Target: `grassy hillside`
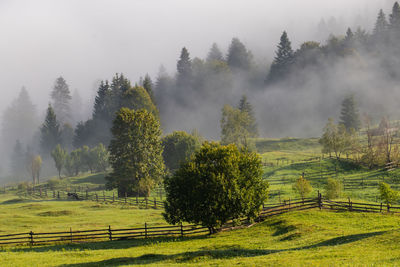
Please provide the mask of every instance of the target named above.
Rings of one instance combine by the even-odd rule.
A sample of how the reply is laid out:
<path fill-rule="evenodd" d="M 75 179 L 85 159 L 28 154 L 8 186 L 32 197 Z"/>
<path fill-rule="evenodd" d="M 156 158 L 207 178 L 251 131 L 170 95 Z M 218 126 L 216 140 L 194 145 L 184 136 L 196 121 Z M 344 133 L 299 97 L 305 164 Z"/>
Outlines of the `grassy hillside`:
<path fill-rule="evenodd" d="M 86 244 L 64 245 L 53 245 L 41 247 L 35 247 L 5 248 L 0 251 L 0 259 L 3 266 L 25 266 L 28 261 L 33 266 L 133 266 L 137 265 L 150 266 L 231 266 L 235 265 L 246 266 L 368 266 L 372 265 L 383 266 L 395 266 L 400 256 L 398 245 L 400 241 L 400 234 L 398 230 L 400 223 L 400 216 L 380 214 L 367 214 L 310 210 L 312 211 L 292 212 L 271 218 L 262 223 L 249 228 L 224 232 L 211 236 L 179 239 L 157 239 L 105 242 Z"/>

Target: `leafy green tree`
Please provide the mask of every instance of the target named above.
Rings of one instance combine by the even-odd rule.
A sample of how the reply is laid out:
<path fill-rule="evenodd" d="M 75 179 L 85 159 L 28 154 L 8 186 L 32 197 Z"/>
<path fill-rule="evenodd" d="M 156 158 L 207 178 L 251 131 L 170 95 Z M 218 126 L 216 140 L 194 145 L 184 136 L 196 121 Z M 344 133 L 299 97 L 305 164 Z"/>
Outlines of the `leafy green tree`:
<path fill-rule="evenodd" d="M 200 148 L 200 143 L 199 138 L 193 135 L 187 133 L 183 131 L 176 131 L 162 138 L 163 154 L 164 161 L 166 166 L 169 170 L 174 171 L 180 166 L 180 164 L 185 162 L 190 159 L 191 155 Z"/>
<path fill-rule="evenodd" d="M 230 45 L 228 50 L 227 61 L 228 66 L 230 67 L 232 71 L 249 71 L 252 65 L 252 62 L 253 58 L 252 54 L 238 38 L 233 38 Z"/>
<path fill-rule="evenodd" d="M 61 143 L 61 136 L 60 125 L 55 114 L 53 109 L 51 105 L 49 104 L 46 114 L 46 117 L 44 122 L 41 128 L 40 129 L 41 136 L 40 137 L 40 146 L 43 153 L 43 155 L 49 155 L 49 154 L 57 145 Z"/>
<path fill-rule="evenodd" d="M 387 183 L 381 182 L 379 185 L 378 189 L 379 189 L 380 198 L 383 202 L 389 206 L 398 201 L 399 197 L 400 197 L 399 192 L 396 191 L 391 188 Z"/>
<path fill-rule="evenodd" d="M 188 50 L 184 47 L 183 47 L 181 51 L 180 59 L 178 60 L 177 65 L 177 79 L 176 77 L 177 86 L 183 88 L 191 87 L 192 75 L 192 64 Z"/>
<path fill-rule="evenodd" d="M 343 187 L 342 183 L 338 179 L 328 178 L 327 183 L 325 189 L 325 196 L 329 199 L 334 199 L 340 197 L 342 193 Z"/>
<path fill-rule="evenodd" d="M 350 95 L 345 98 L 342 103 L 341 113 L 340 120 L 340 124 L 344 125 L 347 131 L 350 131 L 350 129 L 353 129 L 357 131 L 360 129 L 361 122 L 359 116 L 357 107 L 353 95 Z"/>
<path fill-rule="evenodd" d="M 40 156 L 41 155 L 36 155 L 29 153 L 28 152 L 26 160 L 27 165 L 27 169 L 31 175 L 32 177 L 33 183 L 34 185 L 38 183 L 39 183 L 40 177 L 40 173 L 42 164 L 42 160 Z"/>
<path fill-rule="evenodd" d="M 272 82 L 281 79 L 286 76 L 289 72 L 294 59 L 294 53 L 291 46 L 291 43 L 285 30 L 280 38 L 280 42 L 277 48 L 276 55 L 272 64 L 269 74 L 267 78 L 267 82 Z"/>
<path fill-rule="evenodd" d="M 221 142 L 223 145 L 230 144 L 235 144 L 239 147 L 244 147 L 248 148 L 249 144 L 250 132 L 249 134 L 248 130 L 250 126 L 250 121 L 249 116 L 247 112 L 243 112 L 239 109 L 234 108 L 228 105 L 225 105 L 222 111 L 221 128 Z"/>
<path fill-rule="evenodd" d="M 302 199 L 304 200 L 304 198 L 308 196 L 311 192 L 312 191 L 312 187 L 309 181 L 307 180 L 302 176 L 300 176 L 296 181 L 294 185 L 293 186 L 293 190 L 297 192 Z"/>
<path fill-rule="evenodd" d="M 111 130 L 113 135 L 109 148 L 110 154 L 110 163 L 113 169 L 112 173 L 106 178 L 108 181 L 107 188 L 117 188 L 120 196 L 126 195 L 131 196 L 137 192 L 141 195 L 148 196 L 151 190 L 164 174 L 164 167 L 162 155 L 162 148 L 160 138 L 161 132 L 159 122 L 153 114 L 143 109 L 135 111 L 127 108 L 122 108 L 117 114 Z"/>
<path fill-rule="evenodd" d="M 332 152 L 335 153 L 336 158 L 339 159 L 341 154 L 346 150 L 349 145 L 349 140 L 351 140 L 349 133 L 346 130 L 343 124 L 334 124 L 332 117 L 328 121 L 328 122 L 324 128 L 324 132 L 319 142 L 323 146 L 322 151 L 324 153 L 328 153 L 331 155 Z"/>
<path fill-rule="evenodd" d="M 82 154 L 82 150 L 80 149 L 76 149 L 72 151 L 71 152 L 68 157 L 70 158 L 71 163 L 71 167 L 75 176 L 77 176 L 82 169 L 83 169 Z"/>
<path fill-rule="evenodd" d="M 58 171 L 59 177 L 61 180 L 61 171 L 64 166 L 66 157 L 67 156 L 67 152 L 62 148 L 60 144 L 58 144 L 55 149 L 51 152 L 51 155 L 55 163 L 56 168 Z"/>
<path fill-rule="evenodd" d="M 75 171 L 74 164 L 75 164 L 74 160 L 76 160 L 70 155 L 72 154 L 67 154 L 65 160 L 64 167 L 64 171 L 67 176 L 67 177 L 71 177 L 75 175 Z"/>
<path fill-rule="evenodd" d="M 52 92 L 51 91 L 52 104 L 55 113 L 59 121 L 63 124 L 71 121 L 71 117 L 70 102 L 72 98 L 70 94 L 69 87 L 63 77 L 60 77 L 56 79 Z"/>
<path fill-rule="evenodd" d="M 95 172 L 96 171 L 99 172 L 105 172 L 107 169 L 109 165 L 109 153 L 104 145 L 100 143 L 90 151 L 91 154 L 93 159 Z"/>
<path fill-rule="evenodd" d="M 268 183 L 262 179 L 262 170 L 261 159 L 256 153 L 242 152 L 234 145 L 223 146 L 216 143 L 205 142 L 200 149 L 194 155 L 191 160 L 183 164 L 172 176 L 165 179 L 166 200 L 164 217 L 170 224 L 176 224 L 184 221 L 199 224 L 209 228 L 210 233 L 215 233 L 216 229 L 228 221 L 246 217 L 253 220 L 258 214 L 267 196 Z"/>
<path fill-rule="evenodd" d="M 244 94 L 240 100 L 238 107 L 241 112 L 243 113 L 247 113 L 248 117 L 248 125 L 247 130 L 251 138 L 252 137 L 258 137 L 258 128 L 252 105 L 248 102 L 247 98 Z"/>
<path fill-rule="evenodd" d="M 216 43 L 213 43 L 208 53 L 207 58 L 207 62 L 218 61 L 222 61 L 224 60 L 223 55 L 221 51 Z"/>

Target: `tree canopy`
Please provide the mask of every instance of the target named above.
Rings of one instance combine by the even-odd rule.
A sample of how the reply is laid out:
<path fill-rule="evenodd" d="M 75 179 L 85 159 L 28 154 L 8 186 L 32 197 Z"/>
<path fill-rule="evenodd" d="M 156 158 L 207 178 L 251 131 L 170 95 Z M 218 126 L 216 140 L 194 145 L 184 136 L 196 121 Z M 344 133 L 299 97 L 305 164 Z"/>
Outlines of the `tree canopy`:
<path fill-rule="evenodd" d="M 164 217 L 170 224 L 176 224 L 184 221 L 203 225 L 209 228 L 210 233 L 214 233 L 216 229 L 229 220 L 234 220 L 243 217 L 254 219 L 257 215 L 267 197 L 268 184 L 262 178 L 261 158 L 255 153 L 241 151 L 234 145 L 223 146 L 216 143 L 210 143 L 206 142 L 194 155 L 191 160 L 182 165 L 173 175 L 165 179 L 166 200 Z"/>

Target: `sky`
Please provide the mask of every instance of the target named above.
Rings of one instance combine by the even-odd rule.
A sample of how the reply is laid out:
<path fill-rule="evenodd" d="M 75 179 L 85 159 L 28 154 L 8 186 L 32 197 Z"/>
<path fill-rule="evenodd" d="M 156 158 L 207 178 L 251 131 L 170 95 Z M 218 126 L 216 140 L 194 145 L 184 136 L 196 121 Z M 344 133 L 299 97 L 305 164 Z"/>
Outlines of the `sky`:
<path fill-rule="evenodd" d="M 225 52 L 232 37 L 239 37 L 261 61 L 270 62 L 280 35 L 286 29 L 295 49 L 301 42 L 321 38 L 317 34 L 317 25 L 323 19 L 328 22 L 333 16 L 340 25 L 362 26 L 371 31 L 377 12 L 381 7 L 387 14 L 393 4 L 393 0 L 279 0 L 205 0 L 199 1 L 177 0 L 0 0 L 0 111 L 4 110 L 17 95 L 22 86 L 26 87 L 40 112 L 48 106 L 50 90 L 56 78 L 61 75 L 66 79 L 72 91 L 77 89 L 83 98 L 89 112 L 98 80 L 109 79 L 116 73 L 123 73 L 134 82 L 147 73 L 154 77 L 157 73 L 160 65 L 164 65 L 171 74 L 175 71 L 176 62 L 182 47 L 187 47 L 192 57 L 205 57 L 212 43 L 216 41 Z"/>

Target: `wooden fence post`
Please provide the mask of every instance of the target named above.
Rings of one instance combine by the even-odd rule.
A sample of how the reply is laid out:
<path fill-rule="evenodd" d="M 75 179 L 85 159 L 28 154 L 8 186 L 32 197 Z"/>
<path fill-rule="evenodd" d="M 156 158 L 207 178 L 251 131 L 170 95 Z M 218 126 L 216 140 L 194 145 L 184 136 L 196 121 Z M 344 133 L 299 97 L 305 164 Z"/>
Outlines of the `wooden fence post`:
<path fill-rule="evenodd" d="M 322 196 L 320 192 L 319 191 L 318 189 L 318 204 L 320 211 L 322 208 Z"/>
<path fill-rule="evenodd" d="M 125 205 L 127 202 L 127 193 L 125 191 Z"/>
<path fill-rule="evenodd" d="M 147 223 L 145 221 L 145 238 L 147 238 Z"/>
<path fill-rule="evenodd" d="M 289 197 L 289 209 L 290 211 L 291 203 L 291 199 Z"/>
<path fill-rule="evenodd" d="M 113 191 L 113 204 L 115 201 L 115 195 Z"/>
<path fill-rule="evenodd" d="M 61 192 L 57 191 L 57 198 L 60 199 L 60 193 Z"/>
<path fill-rule="evenodd" d="M 31 231 L 29 234 L 30 238 L 29 236 L 30 240 L 30 245 L 32 246 L 34 243 L 33 237 L 34 233 Z"/>
<path fill-rule="evenodd" d="M 70 238 L 71 244 L 73 242 L 72 229 L 72 227 L 70 227 Z"/>
<path fill-rule="evenodd" d="M 139 207 L 138 197 L 136 194 L 136 205 L 138 205 Z"/>
<path fill-rule="evenodd" d="M 40 186 L 40 197 L 42 197 L 42 188 Z"/>
<path fill-rule="evenodd" d="M 390 212 L 390 205 L 391 204 L 387 203 L 387 212 Z"/>
<path fill-rule="evenodd" d="M 181 237 L 185 236 L 184 235 L 183 229 L 183 225 L 181 221 L 180 227 L 181 233 Z"/>
<path fill-rule="evenodd" d="M 109 224 L 108 232 L 109 236 L 109 240 L 112 241 L 112 232 L 111 227 Z"/>
<path fill-rule="evenodd" d="M 352 211 L 352 204 L 349 196 L 348 200 L 349 206 L 349 211 Z"/>
<path fill-rule="evenodd" d="M 96 202 L 98 202 L 98 194 L 96 193 L 95 192 Z"/>
<path fill-rule="evenodd" d="M 382 203 L 382 201 L 380 207 L 380 212 L 382 212 L 382 205 L 383 207 Z"/>
<path fill-rule="evenodd" d="M 105 202 L 106 201 L 104 189 L 103 191 L 103 201 Z"/>
<path fill-rule="evenodd" d="M 53 191 L 53 198 L 56 198 L 56 194 L 54 190 Z"/>
<path fill-rule="evenodd" d="M 88 190 L 86 190 L 86 201 L 88 198 Z"/>
<path fill-rule="evenodd" d="M 154 198 L 154 208 L 157 209 L 157 205 L 156 198 Z"/>
<path fill-rule="evenodd" d="M 145 200 L 146 207 L 144 208 L 148 209 L 148 200 L 146 195 Z"/>

